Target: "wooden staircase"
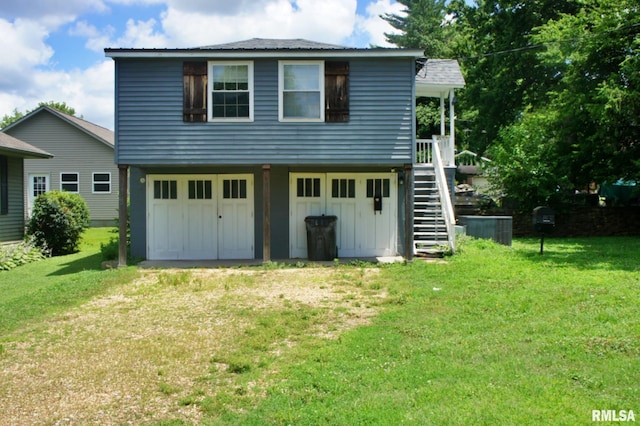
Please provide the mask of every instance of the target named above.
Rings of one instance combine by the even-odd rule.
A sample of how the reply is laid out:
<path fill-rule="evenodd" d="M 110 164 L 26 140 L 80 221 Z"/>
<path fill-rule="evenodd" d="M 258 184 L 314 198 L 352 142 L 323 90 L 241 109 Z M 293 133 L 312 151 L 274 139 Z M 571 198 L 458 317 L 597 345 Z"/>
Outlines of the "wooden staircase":
<path fill-rule="evenodd" d="M 433 165 L 420 165 L 414 167 L 414 219 L 413 223 L 414 241 L 414 255 L 431 256 L 442 256 L 448 243 L 448 239 L 447 228 L 436 180 L 436 175 Z"/>

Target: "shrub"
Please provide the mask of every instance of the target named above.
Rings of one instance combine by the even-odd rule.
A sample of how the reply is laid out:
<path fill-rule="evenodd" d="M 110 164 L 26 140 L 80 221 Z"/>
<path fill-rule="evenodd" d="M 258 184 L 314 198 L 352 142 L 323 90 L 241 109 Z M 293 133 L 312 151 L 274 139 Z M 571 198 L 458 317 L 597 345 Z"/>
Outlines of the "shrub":
<path fill-rule="evenodd" d="M 27 227 L 27 234 L 34 236 L 36 245 L 49 249 L 54 256 L 77 252 L 82 232 L 89 226 L 90 220 L 89 210 L 83 198 L 77 194 L 61 191 L 51 191 L 40 195 L 36 199 L 33 206 L 32 215 Z"/>
<path fill-rule="evenodd" d="M 46 250 L 36 246 L 33 238 L 29 238 L 24 241 L 17 244 L 15 244 L 0 246 L 0 271 L 10 270 L 19 266 L 46 258 L 48 253 Z"/>
<path fill-rule="evenodd" d="M 111 237 L 108 243 L 100 243 L 100 248 L 103 261 L 108 261 L 117 260 L 119 255 L 119 239 L 116 237 Z"/>

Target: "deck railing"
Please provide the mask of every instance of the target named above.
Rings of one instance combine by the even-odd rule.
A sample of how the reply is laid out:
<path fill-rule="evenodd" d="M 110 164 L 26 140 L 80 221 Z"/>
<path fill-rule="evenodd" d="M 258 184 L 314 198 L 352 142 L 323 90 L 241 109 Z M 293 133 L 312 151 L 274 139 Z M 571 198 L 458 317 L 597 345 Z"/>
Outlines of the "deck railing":
<path fill-rule="evenodd" d="M 447 135 L 435 135 L 430 139 L 418 139 L 416 142 L 416 153 L 415 164 L 434 164 L 433 153 L 434 141 L 437 141 L 440 151 L 443 166 L 453 166 L 455 163 L 455 152 L 453 142 L 451 137 Z"/>

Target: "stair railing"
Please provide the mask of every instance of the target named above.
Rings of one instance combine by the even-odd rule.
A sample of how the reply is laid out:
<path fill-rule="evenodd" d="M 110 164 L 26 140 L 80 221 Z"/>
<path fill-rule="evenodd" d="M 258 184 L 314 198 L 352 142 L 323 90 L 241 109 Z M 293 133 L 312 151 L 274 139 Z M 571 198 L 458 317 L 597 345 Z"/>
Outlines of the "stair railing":
<path fill-rule="evenodd" d="M 432 164 L 432 150 L 433 152 L 432 140 L 418 139 L 416 142 L 416 156 L 414 164 Z"/>
<path fill-rule="evenodd" d="M 455 252 L 455 216 L 453 206 L 444 168 L 439 142 L 435 137 L 432 142 L 432 150 L 433 164 L 436 176 L 436 182 L 438 189 L 446 227 L 449 246 L 452 252 Z"/>

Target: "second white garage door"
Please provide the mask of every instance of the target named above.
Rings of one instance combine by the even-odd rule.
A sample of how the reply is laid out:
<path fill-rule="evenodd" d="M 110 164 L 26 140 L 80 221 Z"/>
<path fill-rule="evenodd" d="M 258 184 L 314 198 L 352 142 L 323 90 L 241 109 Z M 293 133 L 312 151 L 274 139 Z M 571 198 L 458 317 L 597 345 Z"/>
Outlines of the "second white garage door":
<path fill-rule="evenodd" d="M 307 258 L 307 245 L 305 217 L 312 215 L 334 215 L 338 217 L 336 237 L 339 257 L 358 257 L 395 256 L 397 252 L 397 178 L 395 173 L 290 173 L 290 257 L 295 258 Z M 374 198 L 380 198 L 379 210 L 375 208 Z"/>
<path fill-rule="evenodd" d="M 148 175 L 147 180 L 147 224 L 147 258 L 152 260 L 187 259 L 195 260 L 208 259 L 254 259 L 254 207 L 253 174 L 239 174 L 237 175 Z"/>

